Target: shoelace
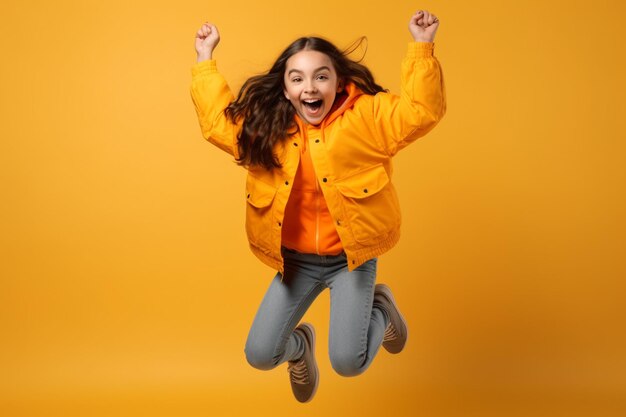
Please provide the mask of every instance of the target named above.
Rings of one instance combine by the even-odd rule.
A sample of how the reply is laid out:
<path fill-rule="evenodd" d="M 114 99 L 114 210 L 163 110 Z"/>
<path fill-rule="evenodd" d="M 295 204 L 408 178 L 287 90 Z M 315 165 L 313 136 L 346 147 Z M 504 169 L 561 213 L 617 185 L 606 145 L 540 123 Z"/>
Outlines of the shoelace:
<path fill-rule="evenodd" d="M 384 339 L 383 339 L 385 342 L 395 340 L 399 336 L 397 331 L 395 327 L 390 323 L 385 330 Z"/>
<path fill-rule="evenodd" d="M 288 371 L 291 376 L 291 381 L 297 384 L 309 384 L 309 375 L 307 367 L 304 358 L 294 363 L 289 363 L 288 367 Z"/>

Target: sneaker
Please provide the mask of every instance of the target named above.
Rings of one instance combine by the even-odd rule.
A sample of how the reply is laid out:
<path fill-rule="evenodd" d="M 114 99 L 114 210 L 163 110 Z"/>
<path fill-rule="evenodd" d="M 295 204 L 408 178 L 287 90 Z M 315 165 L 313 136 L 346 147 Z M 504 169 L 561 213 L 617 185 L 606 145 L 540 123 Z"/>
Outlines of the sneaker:
<path fill-rule="evenodd" d="M 289 371 L 292 390 L 295 397 L 299 402 L 305 403 L 311 401 L 316 392 L 319 381 L 319 374 L 314 352 L 315 342 L 315 332 L 313 326 L 308 323 L 302 323 L 293 331 L 303 337 L 305 347 L 303 356 L 298 360 L 288 362 L 288 373 Z"/>
<path fill-rule="evenodd" d="M 396 304 L 395 300 L 389 287 L 383 284 L 377 284 L 375 287 L 374 300 L 374 304 L 384 310 L 387 314 L 390 321 L 385 331 L 383 342 L 383 347 L 389 352 L 393 354 L 401 353 L 406 343 L 408 336 L 408 329 L 405 321 Z"/>

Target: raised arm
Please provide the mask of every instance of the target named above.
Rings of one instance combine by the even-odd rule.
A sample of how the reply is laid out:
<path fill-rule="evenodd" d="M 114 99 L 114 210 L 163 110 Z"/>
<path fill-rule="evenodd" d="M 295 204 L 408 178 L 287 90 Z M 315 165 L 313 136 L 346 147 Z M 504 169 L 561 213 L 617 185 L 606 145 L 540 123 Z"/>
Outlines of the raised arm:
<path fill-rule="evenodd" d="M 418 11 L 411 18 L 409 22 L 409 29 L 414 42 L 409 43 L 407 53 L 402 63 L 401 74 L 401 96 L 379 92 L 373 99 L 375 129 L 387 153 L 391 156 L 418 138 L 425 135 L 439 122 L 446 112 L 446 103 L 445 88 L 442 70 L 439 62 L 434 55 L 434 40 L 439 24 L 438 18 L 427 11 Z"/>
<path fill-rule="evenodd" d="M 197 114 L 203 136 L 206 140 L 237 158 L 239 155 L 237 143 L 237 136 L 240 126 L 234 123 L 223 113 L 234 98 L 232 93 L 225 79 L 217 72 L 216 62 L 213 58 L 213 53 L 220 40 L 220 36 L 216 26 L 205 22 L 196 34 L 195 47 L 197 54 L 197 62 L 192 68 L 192 74 L 191 95 Z"/>

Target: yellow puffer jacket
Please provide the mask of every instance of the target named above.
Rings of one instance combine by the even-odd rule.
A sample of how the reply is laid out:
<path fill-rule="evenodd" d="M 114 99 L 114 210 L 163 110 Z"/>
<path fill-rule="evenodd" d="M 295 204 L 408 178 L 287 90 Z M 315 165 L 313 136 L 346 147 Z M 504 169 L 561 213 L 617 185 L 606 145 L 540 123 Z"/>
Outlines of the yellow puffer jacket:
<path fill-rule="evenodd" d="M 434 44 L 412 42 L 402 63 L 401 94 L 379 93 L 374 96 L 363 94 L 353 85 L 346 86 L 349 97 L 339 110 L 331 113 L 320 126 L 302 125 L 299 133 L 278 146 L 276 152 L 283 166 L 269 171 L 260 167 L 249 167 L 244 194 L 247 202 L 246 228 L 251 250 L 262 262 L 283 273 L 283 260 L 281 254 L 281 229 L 285 210 L 300 158 L 300 147 L 305 140 L 310 149 L 315 172 L 347 256 L 349 270 L 353 270 L 366 261 L 391 249 L 399 240 L 401 219 L 398 199 L 391 179 L 393 170 L 392 157 L 401 149 L 431 130 L 445 114 L 446 104 L 444 81 L 440 64 L 433 54 Z M 204 138 L 229 154 L 238 157 L 237 136 L 241 126 L 232 123 L 224 116 L 224 110 L 234 98 L 225 80 L 217 71 L 215 60 L 209 60 L 193 65 L 191 92 Z"/>

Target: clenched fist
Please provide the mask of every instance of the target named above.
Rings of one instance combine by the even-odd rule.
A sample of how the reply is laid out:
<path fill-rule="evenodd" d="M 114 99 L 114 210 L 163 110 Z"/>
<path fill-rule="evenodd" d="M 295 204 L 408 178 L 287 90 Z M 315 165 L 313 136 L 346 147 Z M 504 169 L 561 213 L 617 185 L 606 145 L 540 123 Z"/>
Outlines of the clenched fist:
<path fill-rule="evenodd" d="M 207 22 L 205 22 L 197 32 L 195 40 L 195 47 L 198 57 L 197 61 L 200 62 L 208 59 L 212 59 L 212 55 L 213 51 L 220 41 L 220 36 L 216 26 Z"/>
<path fill-rule="evenodd" d="M 425 10 L 418 10 L 411 18 L 409 24 L 409 30 L 416 42 L 433 42 L 435 37 L 436 32 L 439 26 L 439 21 L 437 17 Z"/>

